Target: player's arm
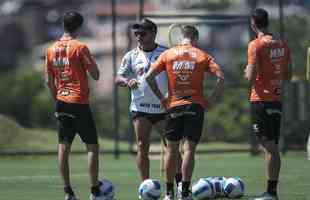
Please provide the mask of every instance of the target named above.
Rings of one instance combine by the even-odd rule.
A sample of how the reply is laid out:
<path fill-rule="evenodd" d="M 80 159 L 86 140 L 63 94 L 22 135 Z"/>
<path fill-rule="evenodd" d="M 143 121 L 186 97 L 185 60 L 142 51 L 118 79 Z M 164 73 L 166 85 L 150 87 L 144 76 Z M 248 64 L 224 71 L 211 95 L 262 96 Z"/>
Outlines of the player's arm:
<path fill-rule="evenodd" d="M 156 77 L 159 73 L 157 69 L 156 71 L 155 65 L 152 65 L 148 72 L 147 73 L 145 77 L 146 80 L 154 94 L 155 94 L 160 101 L 163 101 L 165 98 L 161 91 L 160 91 L 156 81 Z"/>
<path fill-rule="evenodd" d="M 115 84 L 122 87 L 128 87 L 131 89 L 137 89 L 139 84 L 138 80 L 134 78 L 132 79 L 128 78 L 132 72 L 131 67 L 131 61 L 130 52 L 128 52 L 123 58 L 120 66 L 118 70 L 117 75 L 115 79 Z"/>
<path fill-rule="evenodd" d="M 136 78 L 130 79 L 123 75 L 119 74 L 118 74 L 115 79 L 115 83 L 119 86 L 124 87 L 129 87 L 131 89 L 137 89 L 139 84 L 139 82 Z"/>
<path fill-rule="evenodd" d="M 46 81 L 46 85 L 48 86 L 50 93 L 54 101 L 56 101 L 57 90 L 56 89 L 54 77 L 52 74 L 48 74 L 48 77 Z"/>
<path fill-rule="evenodd" d="M 55 76 L 51 68 L 52 67 L 48 60 L 48 57 L 46 53 L 45 62 L 44 73 L 45 79 L 45 83 L 48 88 L 51 95 L 54 101 L 56 100 L 57 92 L 57 90 L 55 84 Z"/>
<path fill-rule="evenodd" d="M 245 68 L 244 73 L 244 77 L 250 84 L 251 85 L 253 84 L 256 78 L 258 66 L 258 61 L 257 63 L 258 55 L 258 47 L 257 47 L 255 42 L 251 41 L 248 47 L 248 63 L 246 67 Z"/>
<path fill-rule="evenodd" d="M 245 67 L 244 74 L 244 78 L 249 81 L 249 82 L 251 86 L 254 82 L 256 78 L 257 70 L 257 65 L 255 64 L 249 64 Z"/>
<path fill-rule="evenodd" d="M 94 62 L 93 65 L 90 66 L 88 70 L 89 75 L 95 80 L 97 80 L 95 81 L 99 80 L 100 76 L 100 72 L 97 64 Z"/>
<path fill-rule="evenodd" d="M 165 59 L 167 50 L 163 53 L 162 53 L 156 61 L 156 62 L 152 64 L 150 68 L 145 77 L 146 80 L 154 94 L 155 94 L 160 101 L 163 107 L 167 109 L 167 100 L 160 90 L 159 89 L 156 80 L 156 76 L 163 71 L 167 70 L 166 69 Z"/>
<path fill-rule="evenodd" d="M 82 64 L 84 68 L 88 73 L 91 77 L 92 78 L 97 81 L 100 77 L 100 72 L 98 66 L 90 52 L 87 46 L 82 46 L 80 50 L 79 54 Z"/>
<path fill-rule="evenodd" d="M 219 65 L 215 63 L 213 59 L 209 59 L 207 66 L 208 65 L 207 71 L 217 78 L 216 83 L 214 87 L 213 91 L 209 97 L 208 97 L 207 101 L 210 105 L 211 107 L 215 104 L 218 99 L 222 94 L 224 89 L 224 80 L 225 80 L 223 71 L 220 69 Z"/>
<path fill-rule="evenodd" d="M 216 100 L 222 95 L 224 86 L 224 75 L 222 71 L 221 70 L 217 70 L 215 73 L 215 75 L 217 78 L 215 86 L 213 91 L 211 95 L 211 97 L 215 100 Z"/>

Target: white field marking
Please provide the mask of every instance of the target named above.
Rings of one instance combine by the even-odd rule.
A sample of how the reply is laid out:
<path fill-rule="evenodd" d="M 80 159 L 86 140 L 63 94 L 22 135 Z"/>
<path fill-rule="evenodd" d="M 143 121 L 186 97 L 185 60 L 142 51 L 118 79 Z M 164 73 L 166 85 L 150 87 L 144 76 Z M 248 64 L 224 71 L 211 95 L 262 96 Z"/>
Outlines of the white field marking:
<path fill-rule="evenodd" d="M 32 176 L 0 176 L 0 184 L 2 180 L 3 181 L 13 181 L 17 180 L 19 181 L 26 180 L 43 179 L 58 179 L 62 178 L 58 175 L 34 175 Z M 73 174 L 69 176 L 73 177 L 88 177 L 89 175 L 85 173 L 86 174 Z"/>

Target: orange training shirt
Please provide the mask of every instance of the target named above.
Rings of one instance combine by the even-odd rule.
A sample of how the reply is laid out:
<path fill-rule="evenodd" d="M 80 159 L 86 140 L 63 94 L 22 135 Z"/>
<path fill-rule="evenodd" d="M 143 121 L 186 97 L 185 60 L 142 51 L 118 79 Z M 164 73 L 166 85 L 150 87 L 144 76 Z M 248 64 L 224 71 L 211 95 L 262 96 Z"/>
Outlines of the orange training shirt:
<path fill-rule="evenodd" d="M 89 88 L 87 75 L 87 71 L 95 62 L 90 53 L 88 47 L 84 44 L 74 39 L 63 39 L 55 42 L 52 46 L 47 49 L 46 54 L 46 60 L 45 69 L 46 77 L 48 77 L 48 73 L 52 74 L 54 78 L 55 85 L 56 85 L 57 99 L 68 103 L 87 104 L 89 103 Z"/>
<path fill-rule="evenodd" d="M 282 84 L 283 79 L 287 78 L 288 74 L 288 67 L 290 60 L 290 54 L 287 42 L 268 34 L 257 38 L 249 43 L 248 50 L 248 65 L 256 65 L 257 69 L 257 72 L 255 81 L 251 88 L 251 92 L 250 101 L 280 101 Z"/>
<path fill-rule="evenodd" d="M 204 72 L 214 73 L 221 68 L 215 63 L 213 58 L 209 55 L 203 51 L 199 49 L 188 44 L 183 45 L 179 45 L 175 47 L 165 51 L 157 60 L 153 65 L 158 73 L 159 72 L 166 71 L 168 79 L 168 106 L 169 108 L 177 106 L 182 105 L 193 103 L 197 103 L 206 108 L 207 103 L 204 97 L 203 92 L 203 88 Z"/>

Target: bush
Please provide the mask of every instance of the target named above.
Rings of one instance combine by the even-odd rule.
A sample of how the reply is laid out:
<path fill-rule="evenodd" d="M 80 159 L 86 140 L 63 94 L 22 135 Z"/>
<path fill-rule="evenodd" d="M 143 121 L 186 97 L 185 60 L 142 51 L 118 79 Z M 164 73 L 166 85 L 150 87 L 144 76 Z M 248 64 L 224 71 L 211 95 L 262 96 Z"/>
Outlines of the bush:
<path fill-rule="evenodd" d="M 31 127 L 35 124 L 32 123 L 33 113 L 32 109 L 34 108 L 38 111 L 33 112 L 37 114 L 42 112 L 37 110 L 39 109 L 38 99 L 37 95 L 42 95 L 42 91 L 45 90 L 44 84 L 42 78 L 42 72 L 35 71 L 31 70 L 23 70 L 19 71 L 6 73 L 1 75 L 0 93 L 3 94 L 1 100 L 0 109 L 0 113 L 3 113 L 13 118 L 20 124 L 27 127 Z M 45 110 L 46 108 L 39 107 Z"/>
<path fill-rule="evenodd" d="M 7 144 L 9 143 L 18 135 L 22 128 L 14 121 L 7 117 L 2 115 L 0 115 L 0 147 L 2 147 Z"/>

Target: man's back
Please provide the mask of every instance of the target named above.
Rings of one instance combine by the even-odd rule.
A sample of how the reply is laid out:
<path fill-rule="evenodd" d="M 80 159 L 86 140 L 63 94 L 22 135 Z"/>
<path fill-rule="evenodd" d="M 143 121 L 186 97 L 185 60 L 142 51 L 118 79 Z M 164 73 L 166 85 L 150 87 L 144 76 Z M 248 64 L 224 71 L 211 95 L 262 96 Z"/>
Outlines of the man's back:
<path fill-rule="evenodd" d="M 87 72 L 88 69 L 94 62 L 86 45 L 74 39 L 62 39 L 55 42 L 51 47 L 47 49 L 46 58 L 46 67 L 49 73 L 51 73 L 55 76 L 57 91 L 57 99 L 70 103 L 76 103 L 83 104 L 88 103 L 89 87 L 88 85 Z"/>
<path fill-rule="evenodd" d="M 279 101 L 280 99 L 282 82 L 288 75 L 288 67 L 290 60 L 290 56 L 289 49 L 286 42 L 274 36 L 270 35 L 265 35 L 256 39 L 250 43 L 249 48 L 249 63 L 257 63 L 257 76 L 251 91 L 251 101 Z"/>
<path fill-rule="evenodd" d="M 203 86 L 204 72 L 208 72 L 213 73 L 219 69 L 219 67 L 213 60 L 213 58 L 203 51 L 199 49 L 188 44 L 183 45 L 179 45 L 166 51 L 161 59 L 160 58 L 159 65 L 160 65 L 159 70 L 161 71 L 165 70 L 167 72 L 168 80 L 169 97 L 170 107 L 173 107 L 186 104 L 193 103 L 198 103 L 205 107 L 205 101 L 203 95 Z"/>

